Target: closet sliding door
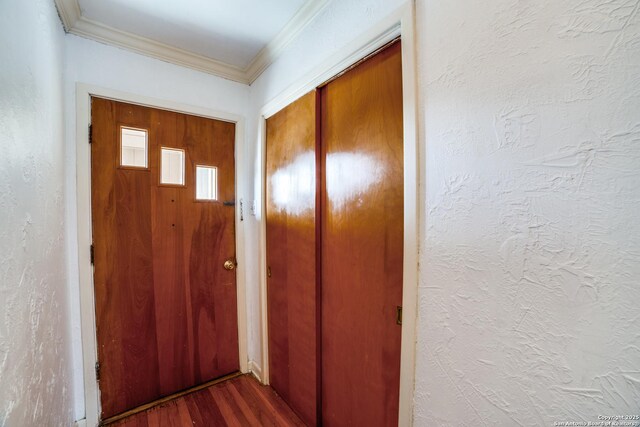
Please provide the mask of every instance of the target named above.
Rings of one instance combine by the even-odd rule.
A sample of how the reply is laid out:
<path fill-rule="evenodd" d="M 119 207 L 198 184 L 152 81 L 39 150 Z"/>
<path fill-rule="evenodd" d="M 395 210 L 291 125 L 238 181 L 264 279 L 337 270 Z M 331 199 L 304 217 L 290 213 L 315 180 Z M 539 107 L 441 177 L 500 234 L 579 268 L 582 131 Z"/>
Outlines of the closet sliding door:
<path fill-rule="evenodd" d="M 322 313 L 322 417 L 324 426 L 395 426 L 398 419 L 401 328 L 397 321 L 397 310 L 402 304 L 403 260 L 403 144 L 401 47 L 397 42 L 321 88 L 321 144 L 324 162 L 324 185 L 321 222 L 322 248 Z"/>
<path fill-rule="evenodd" d="M 270 384 L 307 424 L 329 426 L 397 426 L 399 397 L 403 266 L 403 142 L 401 44 L 396 41 L 313 92 L 296 101 L 267 120 L 266 212 L 267 234 L 267 283 Z"/>
<path fill-rule="evenodd" d="M 266 173 L 267 279 L 270 384 L 307 425 L 315 425 L 317 420 L 317 337 L 316 256 L 316 94 L 315 90 L 285 108 L 267 120 Z"/>

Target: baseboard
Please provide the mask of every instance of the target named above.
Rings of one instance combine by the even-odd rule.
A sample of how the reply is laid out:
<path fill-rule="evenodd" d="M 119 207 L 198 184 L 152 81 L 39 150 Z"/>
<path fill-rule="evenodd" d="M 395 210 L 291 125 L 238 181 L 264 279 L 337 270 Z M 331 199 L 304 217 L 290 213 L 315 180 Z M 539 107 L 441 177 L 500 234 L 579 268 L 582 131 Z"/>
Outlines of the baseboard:
<path fill-rule="evenodd" d="M 257 378 L 260 383 L 264 383 L 263 379 L 262 370 L 260 366 L 255 361 L 251 360 L 250 359 L 248 366 L 249 370 L 253 375 L 253 376 Z"/>
<path fill-rule="evenodd" d="M 74 423 L 74 427 L 86 427 L 86 418 L 82 418 L 84 419 L 76 420 Z"/>

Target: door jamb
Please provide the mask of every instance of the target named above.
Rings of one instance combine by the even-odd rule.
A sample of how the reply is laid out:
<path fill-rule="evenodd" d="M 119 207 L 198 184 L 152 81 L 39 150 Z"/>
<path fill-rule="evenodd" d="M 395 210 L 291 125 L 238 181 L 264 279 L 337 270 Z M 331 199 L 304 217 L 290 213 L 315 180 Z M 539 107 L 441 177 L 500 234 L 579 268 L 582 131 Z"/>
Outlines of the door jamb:
<path fill-rule="evenodd" d="M 248 373 L 247 336 L 246 283 L 246 253 L 243 224 L 241 217 L 242 194 L 245 188 L 244 158 L 245 154 L 245 121 L 244 117 L 230 113 L 133 94 L 81 83 L 76 83 L 76 144 L 77 218 L 78 234 L 77 239 L 79 272 L 83 374 L 86 426 L 97 426 L 99 422 L 100 406 L 99 386 L 96 379 L 97 345 L 93 272 L 89 248 L 92 243 L 91 210 L 91 175 L 90 150 L 88 130 L 91 122 L 91 96 L 109 99 L 155 108 L 231 122 L 236 124 L 235 139 L 235 192 L 237 201 L 235 211 L 235 229 L 236 257 L 238 264 L 236 271 L 239 356 L 240 372 Z"/>
<path fill-rule="evenodd" d="M 419 184 L 421 180 L 420 157 L 424 151 L 419 145 L 417 130 L 417 88 L 414 1 L 408 0 L 406 4 L 372 27 L 361 36 L 337 52 L 305 76 L 282 92 L 260 110 L 257 149 L 260 159 L 258 172 L 260 181 L 259 204 L 263 213 L 266 209 L 266 120 L 291 103 L 399 36 L 402 41 L 402 55 L 404 159 L 404 233 L 403 266 L 403 322 L 402 326 L 399 407 L 398 426 L 413 426 L 413 410 L 415 375 L 418 272 L 418 261 L 419 209 L 420 203 Z M 261 367 L 253 367 L 252 371 L 260 372 L 260 379 L 265 384 L 269 384 L 266 254 L 266 218 L 261 214 L 260 227 L 260 312 L 262 347 Z"/>

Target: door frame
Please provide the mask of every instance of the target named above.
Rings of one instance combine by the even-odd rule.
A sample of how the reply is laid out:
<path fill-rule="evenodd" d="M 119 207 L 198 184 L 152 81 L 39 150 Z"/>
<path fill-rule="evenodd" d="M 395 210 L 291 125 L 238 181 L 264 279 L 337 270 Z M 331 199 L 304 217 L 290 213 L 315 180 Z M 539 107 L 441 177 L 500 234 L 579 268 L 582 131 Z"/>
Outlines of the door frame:
<path fill-rule="evenodd" d="M 403 261 L 403 321 L 401 339 L 401 354 L 398 426 L 409 426 L 413 425 L 413 403 L 414 397 L 418 275 L 418 238 L 420 234 L 419 209 L 422 204 L 419 192 L 419 183 L 424 181 L 423 172 L 420 167 L 424 150 L 418 143 L 415 20 L 414 0 L 408 0 L 405 4 L 369 29 L 362 35 L 324 61 L 311 72 L 290 86 L 260 109 L 257 150 L 259 157 L 260 201 L 261 211 L 266 213 L 266 120 L 289 104 L 400 36 L 402 45 L 404 184 L 404 238 Z M 251 369 L 264 384 L 269 384 L 269 353 L 267 297 L 266 222 L 263 214 L 260 225 L 260 312 L 262 347 L 261 368 L 252 364 Z"/>
<path fill-rule="evenodd" d="M 238 264 L 236 273 L 239 355 L 239 366 L 242 373 L 248 373 L 247 337 L 246 282 L 246 253 L 242 215 L 243 205 L 242 191 L 245 187 L 243 164 L 245 153 L 245 119 L 241 116 L 229 113 L 110 89 L 76 82 L 76 183 L 77 233 L 80 298 L 83 374 L 86 426 L 98 426 L 101 408 L 99 387 L 96 379 L 97 345 L 93 267 L 90 258 L 90 246 L 93 240 L 92 232 L 91 199 L 91 154 L 88 129 L 91 122 L 91 104 L 90 100 L 92 96 L 138 105 L 235 123 L 235 194 L 237 203 L 235 209 L 235 231 L 236 257 Z"/>

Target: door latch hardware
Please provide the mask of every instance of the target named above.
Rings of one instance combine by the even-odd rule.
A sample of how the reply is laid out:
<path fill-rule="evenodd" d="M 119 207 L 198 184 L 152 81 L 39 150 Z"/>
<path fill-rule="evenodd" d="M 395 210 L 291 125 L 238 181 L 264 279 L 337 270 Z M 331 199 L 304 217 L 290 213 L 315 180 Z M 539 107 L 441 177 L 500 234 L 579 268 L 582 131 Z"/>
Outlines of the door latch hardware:
<path fill-rule="evenodd" d="M 402 308 L 401 306 L 397 306 L 396 311 L 396 322 L 398 325 L 402 325 Z"/>
<path fill-rule="evenodd" d="M 267 277 L 270 278 L 272 274 L 271 271 L 271 267 L 267 267 Z"/>
<path fill-rule="evenodd" d="M 99 381 L 100 379 L 100 363 L 98 362 L 96 362 L 95 367 L 96 376 L 96 380 Z"/>
<path fill-rule="evenodd" d="M 230 271 L 235 269 L 237 265 L 236 262 L 230 259 L 224 262 L 223 266 L 225 269 Z"/>

